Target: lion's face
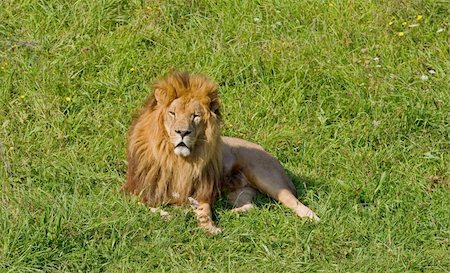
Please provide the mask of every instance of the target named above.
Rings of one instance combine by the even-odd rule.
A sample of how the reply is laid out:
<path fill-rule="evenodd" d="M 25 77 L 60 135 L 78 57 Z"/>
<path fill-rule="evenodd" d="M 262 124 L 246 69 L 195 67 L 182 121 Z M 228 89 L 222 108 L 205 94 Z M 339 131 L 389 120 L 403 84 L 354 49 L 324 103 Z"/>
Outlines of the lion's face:
<path fill-rule="evenodd" d="M 201 103 L 201 102 L 194 98 L 189 98 L 183 97 L 175 99 L 165 110 L 164 117 L 164 125 L 170 142 L 174 148 L 174 152 L 176 155 L 185 157 L 189 156 L 195 147 L 195 144 L 199 141 L 201 141 L 206 127 L 205 120 L 205 108 Z"/>

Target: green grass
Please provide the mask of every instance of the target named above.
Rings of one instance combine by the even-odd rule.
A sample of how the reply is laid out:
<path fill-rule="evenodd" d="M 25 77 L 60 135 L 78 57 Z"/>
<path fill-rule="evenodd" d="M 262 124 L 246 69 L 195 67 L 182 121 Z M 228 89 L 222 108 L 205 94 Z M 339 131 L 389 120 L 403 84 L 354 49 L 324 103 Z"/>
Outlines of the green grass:
<path fill-rule="evenodd" d="M 449 156 L 450 62 L 448 50 L 448 5 L 442 1 L 215 1 L 199 0 L 154 1 L 140 0 L 65 1 L 2 0 L 0 8 L 0 272 L 148 272 L 155 271 L 190 272 L 450 272 Z M 165 222 L 131 198 L 119 192 L 126 171 L 125 152 L 126 134 L 132 115 L 150 91 L 151 82 L 173 68 L 205 73 L 220 83 L 224 117 L 223 134 L 258 142 L 279 159 L 294 181 L 304 202 L 323 219 L 319 224 L 305 222 L 277 203 L 264 197 L 257 199 L 258 208 L 244 215 L 234 215 L 222 198 L 215 207 L 215 218 L 224 233 L 213 237 L 201 231 L 188 208 L 169 208 L 177 217 Z"/>

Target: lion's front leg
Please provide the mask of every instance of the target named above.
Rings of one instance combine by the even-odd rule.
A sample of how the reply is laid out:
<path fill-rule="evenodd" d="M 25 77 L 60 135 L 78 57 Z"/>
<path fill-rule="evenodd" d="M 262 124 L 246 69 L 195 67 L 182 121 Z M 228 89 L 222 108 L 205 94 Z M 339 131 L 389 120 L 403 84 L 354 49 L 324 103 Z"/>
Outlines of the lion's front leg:
<path fill-rule="evenodd" d="M 211 206 L 209 203 L 205 202 L 199 202 L 193 198 L 190 197 L 189 200 L 194 211 L 197 216 L 197 217 L 200 227 L 212 234 L 217 234 L 222 232 L 221 228 L 216 227 L 213 221 L 212 220 L 212 213 Z"/>

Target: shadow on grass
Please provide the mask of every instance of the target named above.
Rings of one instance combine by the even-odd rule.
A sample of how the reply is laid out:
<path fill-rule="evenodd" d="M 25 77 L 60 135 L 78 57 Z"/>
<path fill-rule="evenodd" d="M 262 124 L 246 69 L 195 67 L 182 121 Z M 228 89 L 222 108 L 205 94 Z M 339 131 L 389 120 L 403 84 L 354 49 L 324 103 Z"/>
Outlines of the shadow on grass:
<path fill-rule="evenodd" d="M 291 179 L 295 186 L 297 191 L 297 195 L 299 199 L 303 199 L 308 190 L 313 190 L 315 193 L 315 189 L 327 192 L 326 184 L 319 181 L 310 177 L 299 175 L 297 175 L 292 172 L 288 170 L 285 170 L 288 175 Z"/>

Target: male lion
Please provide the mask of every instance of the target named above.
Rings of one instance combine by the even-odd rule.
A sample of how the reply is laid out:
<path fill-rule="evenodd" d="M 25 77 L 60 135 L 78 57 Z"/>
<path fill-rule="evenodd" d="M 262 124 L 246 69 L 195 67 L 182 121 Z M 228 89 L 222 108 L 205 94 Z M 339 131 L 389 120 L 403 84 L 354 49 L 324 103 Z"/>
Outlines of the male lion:
<path fill-rule="evenodd" d="M 270 155 L 260 146 L 237 138 L 221 137 L 220 130 L 221 116 L 219 111 L 220 101 L 216 84 L 203 76 L 175 72 L 154 84 L 154 92 L 149 97 L 143 108 L 133 121 L 129 134 L 127 153 L 128 165 L 127 180 L 122 189 L 141 197 L 142 202 L 152 207 L 164 204 L 183 204 L 191 202 L 201 227 L 214 234 L 221 231 L 213 224 L 211 208 L 216 198 L 222 190 L 228 192 L 228 198 L 237 213 L 253 208 L 251 201 L 258 191 L 265 193 L 292 209 L 299 216 L 319 220 L 314 212 L 297 200 L 295 187 L 284 171 L 278 160 Z M 153 207 L 152 211 L 159 211 Z"/>

